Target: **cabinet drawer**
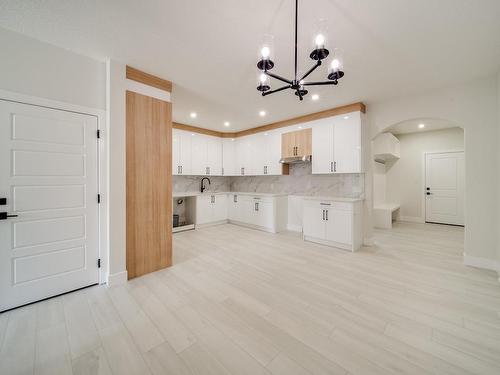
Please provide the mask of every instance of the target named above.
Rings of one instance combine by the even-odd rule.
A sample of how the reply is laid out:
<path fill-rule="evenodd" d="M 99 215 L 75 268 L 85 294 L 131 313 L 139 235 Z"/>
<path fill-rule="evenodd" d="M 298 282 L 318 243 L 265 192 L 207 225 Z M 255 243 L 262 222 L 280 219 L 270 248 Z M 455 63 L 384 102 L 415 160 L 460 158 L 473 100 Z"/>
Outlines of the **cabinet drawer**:
<path fill-rule="evenodd" d="M 344 211 L 352 212 L 353 210 L 353 203 L 343 202 L 326 201 L 322 201 L 317 204 L 320 206 L 326 208 Z"/>

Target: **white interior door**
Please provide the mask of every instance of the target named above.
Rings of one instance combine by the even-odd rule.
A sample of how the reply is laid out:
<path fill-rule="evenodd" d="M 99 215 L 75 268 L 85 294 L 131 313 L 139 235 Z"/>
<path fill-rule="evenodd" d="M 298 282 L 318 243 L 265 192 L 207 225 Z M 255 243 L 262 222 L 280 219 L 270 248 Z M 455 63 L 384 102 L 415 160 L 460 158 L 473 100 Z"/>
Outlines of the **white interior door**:
<path fill-rule="evenodd" d="M 18 215 L 0 221 L 0 311 L 94 284 L 98 283 L 98 244 L 99 212 L 97 200 L 98 188 L 98 168 L 97 117 L 0 100 L 0 197 L 6 198 L 6 205 L 0 205 L 0 211 Z"/>
<path fill-rule="evenodd" d="M 464 183 L 465 179 L 464 156 L 464 152 L 447 152 L 445 153 L 428 153 L 425 157 L 425 178 L 426 184 L 425 188 L 426 208 L 426 222 L 460 225 L 464 225 Z"/>

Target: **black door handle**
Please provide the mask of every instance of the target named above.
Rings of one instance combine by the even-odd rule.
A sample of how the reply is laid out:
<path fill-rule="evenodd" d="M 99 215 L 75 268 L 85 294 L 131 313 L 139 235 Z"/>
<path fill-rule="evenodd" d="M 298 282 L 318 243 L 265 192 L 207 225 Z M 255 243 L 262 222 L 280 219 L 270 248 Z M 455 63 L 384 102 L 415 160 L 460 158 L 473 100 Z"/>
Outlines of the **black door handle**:
<path fill-rule="evenodd" d="M 432 193 L 428 192 L 427 191 L 426 195 L 432 195 Z"/>
<path fill-rule="evenodd" d="M 18 217 L 18 215 L 16 214 L 10 214 L 10 215 L 6 212 L 0 212 L 0 220 L 5 220 L 9 218 Z"/>

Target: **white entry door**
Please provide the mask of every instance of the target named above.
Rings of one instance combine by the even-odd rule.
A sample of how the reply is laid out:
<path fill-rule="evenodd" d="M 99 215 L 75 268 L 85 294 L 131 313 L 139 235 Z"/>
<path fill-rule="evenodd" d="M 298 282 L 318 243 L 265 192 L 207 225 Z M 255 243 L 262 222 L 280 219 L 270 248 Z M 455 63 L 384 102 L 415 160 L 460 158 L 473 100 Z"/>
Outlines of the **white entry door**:
<path fill-rule="evenodd" d="M 465 177 L 464 156 L 464 152 L 447 152 L 445 153 L 430 153 L 426 154 L 425 170 L 425 178 L 426 184 L 425 188 L 426 208 L 426 222 L 459 225 L 464 225 L 464 185 Z"/>
<path fill-rule="evenodd" d="M 0 198 L 6 198 L 6 204 L 0 205 L 0 212 L 18 216 L 6 218 L 0 213 L 0 311 L 8 309 L 90 285 L 98 283 L 98 244 L 99 214 L 97 198 L 98 190 L 98 167 L 97 118 L 93 116 L 0 100 Z"/>

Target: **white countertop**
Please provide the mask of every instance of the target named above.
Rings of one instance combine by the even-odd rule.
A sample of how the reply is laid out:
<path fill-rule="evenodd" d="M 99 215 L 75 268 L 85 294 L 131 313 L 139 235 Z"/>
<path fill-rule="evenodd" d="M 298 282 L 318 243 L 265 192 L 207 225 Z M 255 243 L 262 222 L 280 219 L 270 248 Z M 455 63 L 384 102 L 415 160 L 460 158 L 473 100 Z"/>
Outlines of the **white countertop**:
<path fill-rule="evenodd" d="M 361 198 L 351 198 L 345 197 L 325 196 L 314 196 L 298 195 L 294 195 L 296 196 L 306 200 L 326 201 L 345 202 L 350 202 L 350 203 L 362 201 L 365 199 Z"/>
<path fill-rule="evenodd" d="M 192 197 L 206 195 L 221 195 L 225 194 L 238 195 L 258 196 L 267 197 L 271 197 L 286 196 L 289 194 L 281 193 L 266 193 L 244 192 L 234 192 L 212 191 L 207 191 L 203 193 L 195 191 L 195 192 L 173 192 L 173 198 L 188 197 Z"/>
<path fill-rule="evenodd" d="M 173 198 L 188 197 L 192 197 L 204 195 L 221 195 L 225 194 L 238 195 L 257 196 L 266 197 L 275 197 L 291 195 L 304 199 L 311 200 L 337 201 L 338 202 L 354 202 L 363 201 L 363 198 L 352 198 L 329 196 L 316 196 L 300 195 L 281 193 L 267 193 L 245 192 L 235 192 L 213 191 L 207 191 L 203 193 L 197 191 L 192 192 L 173 192 Z"/>

